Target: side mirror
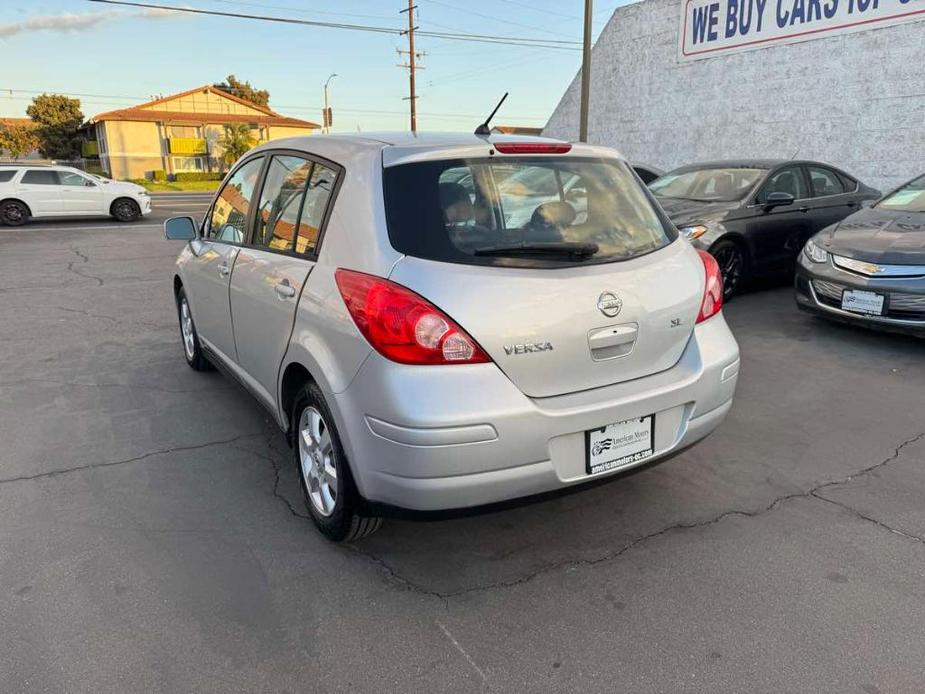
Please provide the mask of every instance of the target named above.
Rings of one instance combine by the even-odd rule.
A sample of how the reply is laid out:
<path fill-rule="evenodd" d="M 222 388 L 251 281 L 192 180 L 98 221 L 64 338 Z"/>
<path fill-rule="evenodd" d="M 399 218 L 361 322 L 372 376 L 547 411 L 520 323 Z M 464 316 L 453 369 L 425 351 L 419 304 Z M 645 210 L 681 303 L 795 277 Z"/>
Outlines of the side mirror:
<path fill-rule="evenodd" d="M 872 199 L 866 199 L 862 201 L 861 202 L 861 208 L 868 208 L 872 207 L 876 200 Z"/>
<path fill-rule="evenodd" d="M 89 187 L 96 187 L 96 184 L 93 182 L 89 180 L 86 180 L 84 184 L 84 186 Z"/>
<path fill-rule="evenodd" d="M 166 240 L 180 240 L 189 241 L 197 238 L 197 230 L 193 218 L 188 216 L 168 218 L 164 224 Z"/>
<path fill-rule="evenodd" d="M 766 211 L 780 206 L 785 206 L 792 205 L 795 201 L 793 194 L 782 192 L 773 192 L 769 194 L 764 202 L 764 208 Z"/>

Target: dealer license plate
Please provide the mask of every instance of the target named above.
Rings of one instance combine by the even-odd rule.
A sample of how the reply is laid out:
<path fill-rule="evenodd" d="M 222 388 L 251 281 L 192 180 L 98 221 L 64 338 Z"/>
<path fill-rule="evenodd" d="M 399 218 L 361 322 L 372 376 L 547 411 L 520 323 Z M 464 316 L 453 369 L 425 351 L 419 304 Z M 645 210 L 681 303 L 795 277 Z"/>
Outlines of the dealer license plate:
<path fill-rule="evenodd" d="M 884 295 L 868 291 L 858 290 L 844 290 L 842 297 L 842 309 L 853 312 L 870 315 L 882 315 L 884 304 Z"/>
<path fill-rule="evenodd" d="M 586 431 L 586 473 L 593 474 L 622 467 L 649 457 L 654 453 L 654 414 L 608 425 L 602 428 Z"/>

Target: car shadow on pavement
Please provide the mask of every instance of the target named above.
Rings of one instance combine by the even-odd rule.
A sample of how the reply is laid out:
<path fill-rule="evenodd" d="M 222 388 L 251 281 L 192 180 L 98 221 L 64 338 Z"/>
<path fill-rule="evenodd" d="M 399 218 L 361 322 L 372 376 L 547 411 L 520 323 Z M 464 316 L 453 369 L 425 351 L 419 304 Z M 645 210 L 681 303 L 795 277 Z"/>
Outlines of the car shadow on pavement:
<path fill-rule="evenodd" d="M 547 572 L 611 559 L 651 537 L 667 532 L 710 524 L 729 516 L 761 513 L 785 498 L 804 496 L 819 482 L 846 477 L 889 453 L 891 439 L 900 437 L 910 413 L 903 411 L 907 374 L 918 376 L 921 341 L 829 323 L 799 312 L 792 304 L 787 286 L 767 291 L 753 291 L 736 298 L 727 308 L 727 317 L 743 348 L 743 373 L 736 404 L 727 422 L 707 440 L 661 465 L 574 493 L 506 510 L 447 520 L 415 521 L 388 519 L 378 533 L 351 546 L 356 552 L 381 565 L 389 578 L 443 596 L 521 582 Z M 281 435 L 273 453 L 278 459 L 277 493 L 297 514 L 306 515 L 294 465 Z M 885 414 L 893 411 L 896 430 L 884 423 L 876 440 L 865 434 L 871 418 L 864 399 Z M 885 378 L 894 390 L 880 392 L 879 404 L 871 391 Z M 844 380 L 844 373 L 862 373 L 869 372 L 853 380 Z M 768 320 L 754 321 L 757 313 Z M 308 521 L 306 532 L 315 532 Z"/>

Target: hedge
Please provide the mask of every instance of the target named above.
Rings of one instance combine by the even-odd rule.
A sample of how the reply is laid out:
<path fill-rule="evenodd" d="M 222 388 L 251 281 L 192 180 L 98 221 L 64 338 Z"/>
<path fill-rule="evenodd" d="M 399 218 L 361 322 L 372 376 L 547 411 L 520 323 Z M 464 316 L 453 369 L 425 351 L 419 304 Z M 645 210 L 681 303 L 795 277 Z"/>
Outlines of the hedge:
<path fill-rule="evenodd" d="M 223 174 L 215 172 L 179 172 L 174 175 L 174 180 L 178 182 L 211 181 L 219 181 L 224 178 Z"/>
<path fill-rule="evenodd" d="M 162 170 L 153 170 L 152 173 L 152 180 L 159 182 L 164 182 L 167 180 L 167 176 L 166 171 Z"/>

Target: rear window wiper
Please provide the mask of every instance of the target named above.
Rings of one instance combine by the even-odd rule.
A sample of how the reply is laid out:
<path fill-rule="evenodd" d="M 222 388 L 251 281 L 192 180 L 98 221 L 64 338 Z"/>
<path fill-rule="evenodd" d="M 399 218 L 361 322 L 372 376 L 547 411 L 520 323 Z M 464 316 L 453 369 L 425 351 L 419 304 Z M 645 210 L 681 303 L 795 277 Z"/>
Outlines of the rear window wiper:
<path fill-rule="evenodd" d="M 476 256 L 499 256 L 538 255 L 564 256 L 577 259 L 591 257 L 599 251 L 599 244 L 587 242 L 564 242 L 545 242 L 510 244 L 506 244 L 476 248 L 472 253 Z"/>

